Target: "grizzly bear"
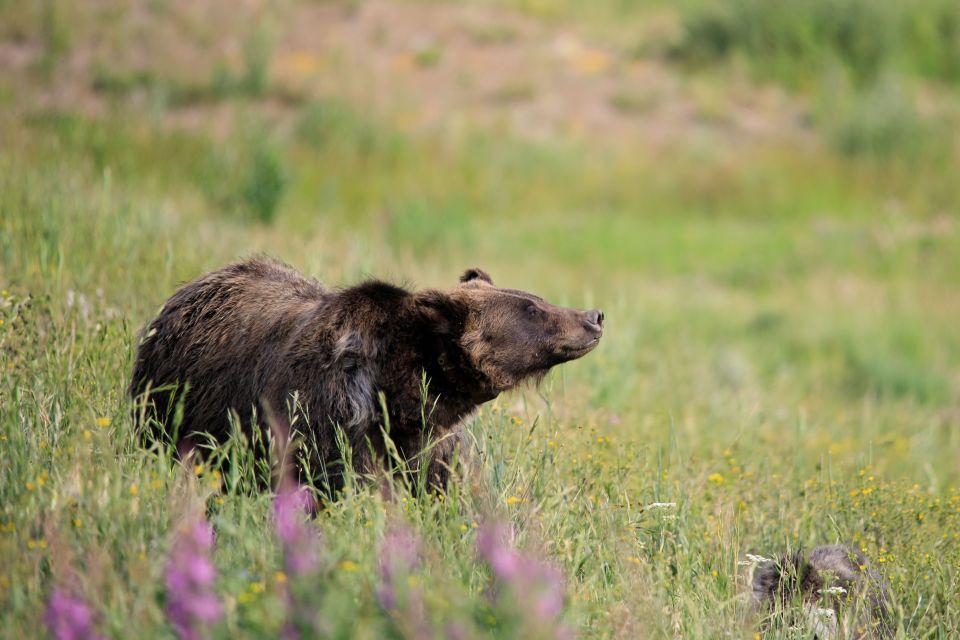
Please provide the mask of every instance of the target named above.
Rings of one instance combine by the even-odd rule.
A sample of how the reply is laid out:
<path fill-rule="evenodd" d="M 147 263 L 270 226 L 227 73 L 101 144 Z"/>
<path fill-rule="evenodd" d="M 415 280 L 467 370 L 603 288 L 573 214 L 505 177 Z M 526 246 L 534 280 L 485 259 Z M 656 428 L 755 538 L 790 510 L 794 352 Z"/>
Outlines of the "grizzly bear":
<path fill-rule="evenodd" d="M 253 259 L 216 270 L 180 288 L 142 332 L 128 392 L 137 400 L 136 421 L 143 435 L 164 438 L 182 452 L 211 441 L 223 443 L 231 433 L 231 411 L 251 441 L 266 442 L 267 416 L 282 415 L 309 446 L 299 466 L 333 494 L 342 486 L 345 449 L 356 472 L 369 475 L 391 455 L 383 433 L 388 430 L 398 456 L 415 468 L 424 470 L 431 486 L 445 487 L 465 418 L 480 405 L 529 379 L 539 379 L 555 365 L 582 357 L 596 347 L 603 333 L 603 312 L 557 307 L 530 293 L 496 287 L 482 269 L 466 270 L 458 286 L 446 291 L 430 289 L 414 292 L 377 280 L 333 291 L 282 263 L 266 259 Z"/>
<path fill-rule="evenodd" d="M 870 567 L 866 557 L 856 549 L 843 545 L 823 545 L 812 548 L 808 554 L 799 552 L 766 561 L 757 567 L 752 578 L 753 603 L 766 615 L 765 627 L 778 623 L 784 627 L 798 626 L 807 629 L 819 640 L 829 640 L 840 637 L 861 639 L 890 637 L 894 631 L 890 621 L 890 597 L 886 583 L 878 573 Z"/>

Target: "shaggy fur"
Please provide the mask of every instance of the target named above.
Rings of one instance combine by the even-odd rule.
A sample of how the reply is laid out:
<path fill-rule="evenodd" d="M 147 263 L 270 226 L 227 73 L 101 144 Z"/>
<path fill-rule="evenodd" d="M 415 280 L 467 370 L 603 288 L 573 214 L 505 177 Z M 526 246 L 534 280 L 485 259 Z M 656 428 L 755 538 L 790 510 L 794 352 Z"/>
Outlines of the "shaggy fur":
<path fill-rule="evenodd" d="M 814 548 L 807 554 L 799 552 L 760 565 L 754 572 L 752 586 L 754 601 L 758 607 L 770 616 L 783 616 L 782 621 L 788 626 L 805 623 L 819 640 L 827 640 L 840 637 L 863 638 L 878 638 L 893 635 L 889 623 L 889 596 L 886 585 L 878 573 L 869 567 L 867 559 L 859 551 L 843 545 L 822 545 Z M 798 615 L 798 604 L 803 613 Z"/>
<path fill-rule="evenodd" d="M 255 259 L 212 272 L 178 290 L 142 333 L 129 390 L 148 410 L 150 428 L 140 425 L 146 434 L 171 440 L 181 451 L 204 441 L 206 434 L 223 443 L 229 433 L 228 411 L 235 411 L 248 435 L 267 429 L 259 418 L 269 411 L 285 413 L 295 400 L 300 418 L 293 425 L 311 444 L 314 477 L 326 477 L 331 491 L 339 487 L 337 468 L 341 455 L 335 440 L 339 426 L 351 445 L 354 469 L 367 474 L 386 456 L 380 393 L 387 401 L 390 435 L 402 457 L 416 465 L 428 441 L 440 441 L 424 455 L 431 483 L 445 485 L 450 461 L 460 439 L 460 424 L 475 408 L 525 380 L 540 377 L 557 364 L 583 356 L 596 346 L 602 334 L 603 313 L 556 307 L 529 293 L 495 287 L 483 270 L 467 270 L 458 286 L 448 291 L 426 290 L 415 293 L 377 280 L 340 290 L 330 290 L 279 262 Z M 176 397 L 184 388 L 180 428 L 173 434 Z"/>

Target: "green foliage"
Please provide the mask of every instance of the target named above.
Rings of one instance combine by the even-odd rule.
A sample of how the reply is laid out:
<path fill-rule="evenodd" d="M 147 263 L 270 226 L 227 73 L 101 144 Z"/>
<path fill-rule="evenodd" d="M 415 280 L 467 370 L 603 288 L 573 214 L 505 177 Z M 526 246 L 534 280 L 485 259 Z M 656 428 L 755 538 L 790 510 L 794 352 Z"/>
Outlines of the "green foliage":
<path fill-rule="evenodd" d="M 200 162 L 200 169 L 193 179 L 208 199 L 222 211 L 262 223 L 270 223 L 275 219 L 289 186 L 290 176 L 283 154 L 283 146 L 277 141 L 272 140 L 255 126 L 252 132 L 237 136 L 226 143 L 207 150 Z"/>
<path fill-rule="evenodd" d="M 840 152 L 853 156 L 874 159 L 897 159 L 908 161 L 945 158 L 949 153 L 950 140 L 942 137 L 943 123 L 931 118 L 924 118 L 917 110 L 914 97 L 902 79 L 885 76 L 863 91 L 854 93 L 841 86 L 823 92 L 821 112 L 822 128 L 830 141 Z"/>
<path fill-rule="evenodd" d="M 831 64 L 838 63 L 844 66 L 859 83 L 871 83 L 887 68 L 901 69 L 953 82 L 960 80 L 960 47 L 957 36 L 960 25 L 960 6 L 949 0 L 923 0 L 907 3 L 893 3 L 880 0 L 793 0 L 773 3 L 760 0 L 733 0 L 729 2 L 688 3 L 683 16 L 683 38 L 674 51 L 677 56 L 703 63 L 738 54 L 764 74 L 795 82 L 816 77 Z"/>
<path fill-rule="evenodd" d="M 283 197 L 287 183 L 286 170 L 278 150 L 266 142 L 258 141 L 253 148 L 247 176 L 241 188 L 241 198 L 247 209 L 254 218 L 261 222 L 267 223 L 273 220 Z"/>
<path fill-rule="evenodd" d="M 381 125 L 344 101 L 332 98 L 312 102 L 304 108 L 298 120 L 297 129 L 297 139 L 313 149 L 346 162 L 352 159 L 381 158 L 394 161 L 402 153 L 405 142 L 399 133 Z"/>
<path fill-rule="evenodd" d="M 210 82 L 209 92 L 218 99 L 234 97 L 260 98 L 267 94 L 269 87 L 269 69 L 272 52 L 272 44 L 266 32 L 259 28 L 252 31 L 244 42 L 243 57 L 244 64 L 241 74 L 236 74 L 223 64 L 215 66 Z"/>
<path fill-rule="evenodd" d="M 864 335 L 852 336 L 847 340 L 846 355 L 851 391 L 857 397 L 867 394 L 875 394 L 881 397 L 898 397 L 925 404 L 936 404 L 946 401 L 951 395 L 949 380 L 939 369 L 935 346 L 931 344 L 922 327 L 900 326 L 891 323 L 890 330 L 879 336 Z"/>
<path fill-rule="evenodd" d="M 64 3 L 60 0 L 44 0 L 42 5 L 41 24 L 41 34 L 43 45 L 43 55 L 41 65 L 43 72 L 49 75 L 53 72 L 62 56 L 69 48 L 69 31 L 67 27 L 67 19 L 65 15 Z"/>
<path fill-rule="evenodd" d="M 268 87 L 268 73 L 272 47 L 269 39 L 265 31 L 261 29 L 257 29 L 252 32 L 245 44 L 244 51 L 244 72 L 240 85 L 246 94 L 254 97 L 263 96 Z"/>
<path fill-rule="evenodd" d="M 388 212 L 387 237 L 391 245 L 401 252 L 409 250 L 416 256 L 421 257 L 433 254 L 456 256 L 462 251 L 471 249 L 475 244 L 475 237 L 478 232 L 472 223 L 469 211 L 462 203 L 451 203 L 415 201 L 397 203 L 394 209 Z"/>

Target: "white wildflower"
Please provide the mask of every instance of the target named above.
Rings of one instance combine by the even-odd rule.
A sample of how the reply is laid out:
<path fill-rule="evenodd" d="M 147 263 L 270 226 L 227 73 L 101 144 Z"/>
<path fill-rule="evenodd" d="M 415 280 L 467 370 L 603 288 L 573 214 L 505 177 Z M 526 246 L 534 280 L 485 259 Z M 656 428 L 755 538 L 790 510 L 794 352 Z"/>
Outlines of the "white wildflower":
<path fill-rule="evenodd" d="M 763 563 L 772 562 L 773 560 L 760 555 L 750 554 L 745 554 L 746 560 L 738 562 L 738 566 L 753 566 L 758 565 Z"/>
<path fill-rule="evenodd" d="M 654 502 L 644 507 L 644 510 L 667 509 L 676 508 L 676 502 Z"/>

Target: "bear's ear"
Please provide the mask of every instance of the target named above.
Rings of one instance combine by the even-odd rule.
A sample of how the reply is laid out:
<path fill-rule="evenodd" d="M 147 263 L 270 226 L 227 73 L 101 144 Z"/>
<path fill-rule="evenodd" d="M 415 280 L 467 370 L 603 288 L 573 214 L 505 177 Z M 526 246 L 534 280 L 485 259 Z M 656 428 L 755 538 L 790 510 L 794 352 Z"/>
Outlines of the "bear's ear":
<path fill-rule="evenodd" d="M 414 295 L 415 314 L 419 324 L 427 331 L 440 335 L 457 335 L 462 334 L 468 310 L 465 302 L 455 299 L 448 294 L 437 290 L 425 290 Z"/>
<path fill-rule="evenodd" d="M 489 275 L 484 271 L 475 267 L 467 270 L 464 273 L 460 278 L 460 282 L 464 283 L 476 280 L 480 280 L 492 285 L 493 283 Z"/>

